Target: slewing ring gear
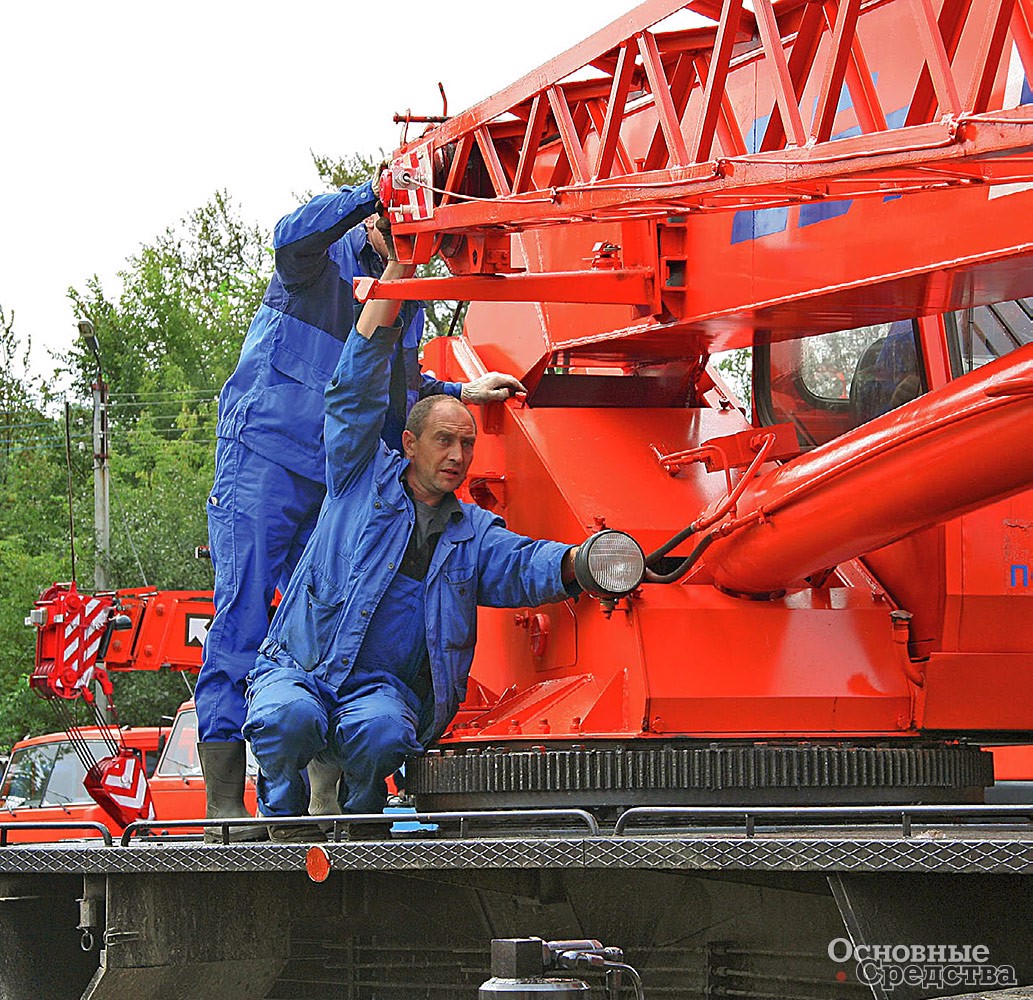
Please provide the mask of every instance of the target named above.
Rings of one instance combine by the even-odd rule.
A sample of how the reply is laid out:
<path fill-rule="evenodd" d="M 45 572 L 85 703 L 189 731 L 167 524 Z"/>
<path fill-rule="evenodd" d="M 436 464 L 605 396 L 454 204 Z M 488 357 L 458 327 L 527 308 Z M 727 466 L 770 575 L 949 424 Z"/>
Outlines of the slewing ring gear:
<path fill-rule="evenodd" d="M 610 744 L 594 746 L 578 745 L 564 748 L 495 745 L 436 750 L 407 763 L 407 790 L 415 795 L 420 810 L 457 810 L 473 808 L 628 807 L 639 805 L 769 805 L 961 803 L 982 801 L 983 788 L 993 782 L 992 755 L 975 747 L 946 744 L 913 746 L 731 745 L 670 744 L 634 748 Z"/>

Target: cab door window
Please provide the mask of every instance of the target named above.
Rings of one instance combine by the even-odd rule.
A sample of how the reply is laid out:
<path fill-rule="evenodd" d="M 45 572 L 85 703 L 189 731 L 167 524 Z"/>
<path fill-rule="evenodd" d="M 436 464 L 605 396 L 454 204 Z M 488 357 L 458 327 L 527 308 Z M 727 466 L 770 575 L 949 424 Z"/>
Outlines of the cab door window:
<path fill-rule="evenodd" d="M 807 449 L 826 442 L 913 399 L 927 389 L 914 322 L 907 320 L 848 329 L 769 345 L 755 351 L 755 402 L 762 423 L 793 422 L 802 448 Z"/>
<path fill-rule="evenodd" d="M 86 769 L 69 742 L 55 744 L 56 751 L 53 768 L 42 799 L 42 806 L 55 806 L 90 803 L 92 800 L 83 783 L 85 778 Z M 111 755 L 111 749 L 102 741 L 90 741 L 85 745 L 91 760 L 98 760 Z"/>
<path fill-rule="evenodd" d="M 1020 347 L 1033 341 L 1033 299 L 1025 298 L 957 311 L 946 316 L 947 340 L 952 373 L 956 377 L 963 375 Z"/>

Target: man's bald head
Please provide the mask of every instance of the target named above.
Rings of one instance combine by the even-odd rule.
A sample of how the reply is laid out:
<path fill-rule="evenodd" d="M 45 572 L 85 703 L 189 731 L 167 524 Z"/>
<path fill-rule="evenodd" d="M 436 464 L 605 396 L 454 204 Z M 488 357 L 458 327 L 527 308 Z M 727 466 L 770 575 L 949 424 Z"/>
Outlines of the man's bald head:
<path fill-rule="evenodd" d="M 476 422 L 470 409 L 456 397 L 443 393 L 428 396 L 418 401 L 410 411 L 404 428 L 414 434 L 417 438 L 421 436 L 431 412 L 440 406 L 447 406 L 451 405 L 466 412 L 473 424 L 476 433 Z"/>

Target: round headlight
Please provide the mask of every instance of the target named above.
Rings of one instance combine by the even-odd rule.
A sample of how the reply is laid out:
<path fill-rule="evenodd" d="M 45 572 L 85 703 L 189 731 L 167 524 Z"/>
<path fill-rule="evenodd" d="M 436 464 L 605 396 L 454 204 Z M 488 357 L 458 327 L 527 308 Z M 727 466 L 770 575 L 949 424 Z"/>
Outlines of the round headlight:
<path fill-rule="evenodd" d="M 637 588 L 641 582 L 645 571 L 645 559 L 641 548 L 631 536 L 623 532 L 607 529 L 591 536 L 580 545 L 575 560 L 575 575 L 578 583 L 584 590 L 593 595 L 608 598 L 622 597 Z"/>

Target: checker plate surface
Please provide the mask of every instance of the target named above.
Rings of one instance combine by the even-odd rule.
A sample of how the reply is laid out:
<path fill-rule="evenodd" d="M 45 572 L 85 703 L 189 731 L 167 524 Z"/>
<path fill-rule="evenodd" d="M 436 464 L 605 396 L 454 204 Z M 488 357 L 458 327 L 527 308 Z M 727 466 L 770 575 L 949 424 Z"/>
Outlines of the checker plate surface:
<path fill-rule="evenodd" d="M 868 835 L 845 836 L 727 835 L 702 834 L 612 837 L 434 839 L 327 843 L 333 868 L 391 870 L 424 869 L 627 868 L 776 871 L 919 871 L 949 873 L 1033 874 L 1033 835 L 964 833 L 879 837 Z M 80 844 L 14 845 L 0 849 L 0 874 L 45 873 L 114 873 L 272 871 L 304 870 L 308 844 L 257 844 L 205 845 L 199 842 L 154 844 L 137 842 L 128 847 L 99 847 Z"/>

